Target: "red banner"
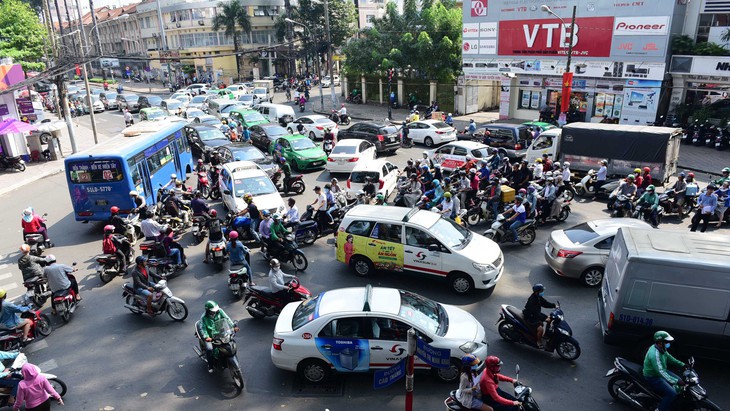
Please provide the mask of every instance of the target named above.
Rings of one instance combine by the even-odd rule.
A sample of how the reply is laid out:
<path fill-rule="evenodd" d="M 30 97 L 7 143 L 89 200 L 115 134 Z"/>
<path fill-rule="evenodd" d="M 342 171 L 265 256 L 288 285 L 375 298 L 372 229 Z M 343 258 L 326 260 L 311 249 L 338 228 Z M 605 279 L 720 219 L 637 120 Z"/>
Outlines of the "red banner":
<path fill-rule="evenodd" d="M 504 56 L 510 55 L 567 57 L 570 38 L 570 20 L 566 17 L 567 25 L 563 26 L 557 18 L 547 19 L 504 21 L 499 22 L 499 39 L 498 54 Z M 610 57 L 613 28 L 613 17 L 587 17 L 585 18 L 576 18 L 573 40 L 573 57 Z"/>
<path fill-rule="evenodd" d="M 561 105 L 560 112 L 563 113 L 568 111 L 570 106 L 571 96 L 572 92 L 573 72 L 564 72 L 562 82 L 561 101 Z"/>
<path fill-rule="evenodd" d="M 75 64 L 75 70 L 76 76 L 80 76 L 81 74 L 81 72 L 79 64 Z"/>

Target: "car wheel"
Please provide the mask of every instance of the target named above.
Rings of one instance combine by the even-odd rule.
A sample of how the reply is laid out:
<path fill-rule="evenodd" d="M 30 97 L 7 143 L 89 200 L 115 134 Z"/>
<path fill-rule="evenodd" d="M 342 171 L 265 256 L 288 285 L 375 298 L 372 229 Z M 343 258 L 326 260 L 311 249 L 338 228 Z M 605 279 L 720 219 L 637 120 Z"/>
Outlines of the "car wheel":
<path fill-rule="evenodd" d="M 314 141 L 316 140 L 316 136 L 313 131 L 310 131 L 308 135 L 310 139 L 310 140 Z"/>
<path fill-rule="evenodd" d="M 292 129 L 291 128 L 287 128 L 288 133 L 290 134 L 294 134 Z"/>
<path fill-rule="evenodd" d="M 374 268 L 372 262 L 368 258 L 361 256 L 353 256 L 351 260 L 351 265 L 356 275 L 361 277 L 365 277 L 371 274 Z"/>
<path fill-rule="evenodd" d="M 434 143 L 433 139 L 430 137 L 426 137 L 424 140 L 424 145 L 425 143 L 426 147 L 433 147 Z"/>
<path fill-rule="evenodd" d="M 450 284 L 452 290 L 458 294 L 464 294 L 469 292 L 474 289 L 474 284 L 472 279 L 467 275 L 463 273 L 454 273 L 449 276 L 449 280 Z"/>
<path fill-rule="evenodd" d="M 600 267 L 590 267 L 584 271 L 580 278 L 583 285 L 590 287 L 596 287 L 601 285 L 603 278 L 604 273 L 604 269 Z"/>
<path fill-rule="evenodd" d="M 307 359 L 298 364 L 298 372 L 300 376 L 310 383 L 320 383 L 325 381 L 329 378 L 331 371 L 328 365 L 324 361 L 317 359 Z"/>
<path fill-rule="evenodd" d="M 436 377 L 442 382 L 447 383 L 452 383 L 458 380 L 460 374 L 458 362 L 454 359 L 451 359 L 449 368 L 439 368 L 435 370 Z"/>
<path fill-rule="evenodd" d="M 51 134 L 47 133 L 44 133 L 40 135 L 40 140 L 41 144 L 48 144 L 51 139 Z"/>

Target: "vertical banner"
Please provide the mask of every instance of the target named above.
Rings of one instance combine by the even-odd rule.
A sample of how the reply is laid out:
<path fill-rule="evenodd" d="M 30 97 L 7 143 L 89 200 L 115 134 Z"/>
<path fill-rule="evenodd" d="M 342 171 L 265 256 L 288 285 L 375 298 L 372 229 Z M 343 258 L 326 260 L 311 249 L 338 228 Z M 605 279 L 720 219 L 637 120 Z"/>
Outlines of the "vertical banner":
<path fill-rule="evenodd" d="M 561 103 L 561 107 L 560 109 L 561 113 L 567 112 L 569 108 L 570 104 L 571 96 L 571 90 L 573 78 L 573 72 L 564 72 L 563 75 L 562 84 Z"/>

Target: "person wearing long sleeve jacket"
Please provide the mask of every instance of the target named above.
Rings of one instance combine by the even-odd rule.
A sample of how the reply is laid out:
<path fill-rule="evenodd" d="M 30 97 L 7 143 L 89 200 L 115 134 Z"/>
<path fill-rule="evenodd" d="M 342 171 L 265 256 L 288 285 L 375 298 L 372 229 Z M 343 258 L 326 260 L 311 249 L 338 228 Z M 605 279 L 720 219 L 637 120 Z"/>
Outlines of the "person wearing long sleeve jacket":
<path fill-rule="evenodd" d="M 513 396 L 505 392 L 498 387 L 500 381 L 512 383 L 514 384 L 516 380 L 498 373 L 501 368 L 502 362 L 497 356 L 490 356 L 485 359 L 486 366 L 480 377 L 479 385 L 482 396 L 483 402 L 491 407 L 496 411 L 519 411 L 521 406 L 520 402 L 516 400 Z"/>
<path fill-rule="evenodd" d="M 23 379 L 18 386 L 17 397 L 12 410 L 17 411 L 24 402 L 26 410 L 50 410 L 50 398 L 52 397 L 57 400 L 60 405 L 63 405 L 63 401 L 60 395 L 54 389 L 46 378 L 40 374 L 38 367 L 29 363 L 25 363 L 21 370 Z"/>
<path fill-rule="evenodd" d="M 647 381 L 662 398 L 658 408 L 659 411 L 669 411 L 677 393 L 674 386 L 684 384 L 683 380 L 675 374 L 668 370 L 667 365 L 679 368 L 686 366 L 683 362 L 678 360 L 671 355 L 667 351 L 674 339 L 670 334 L 665 331 L 657 331 L 654 335 L 655 344 L 650 347 L 645 357 L 642 371 L 643 375 Z"/>

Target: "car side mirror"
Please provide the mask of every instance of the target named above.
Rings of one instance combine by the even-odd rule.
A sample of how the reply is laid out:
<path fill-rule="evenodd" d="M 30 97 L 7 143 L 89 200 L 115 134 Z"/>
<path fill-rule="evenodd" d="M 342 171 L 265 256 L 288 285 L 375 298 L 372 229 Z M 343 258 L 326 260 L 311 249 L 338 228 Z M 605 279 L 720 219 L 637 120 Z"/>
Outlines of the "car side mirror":
<path fill-rule="evenodd" d="M 226 195 L 231 195 L 231 191 L 226 189 L 227 190 L 225 190 L 222 192 Z"/>
<path fill-rule="evenodd" d="M 428 250 L 432 252 L 440 251 L 439 250 L 439 246 L 436 244 L 431 244 L 428 246 Z"/>

